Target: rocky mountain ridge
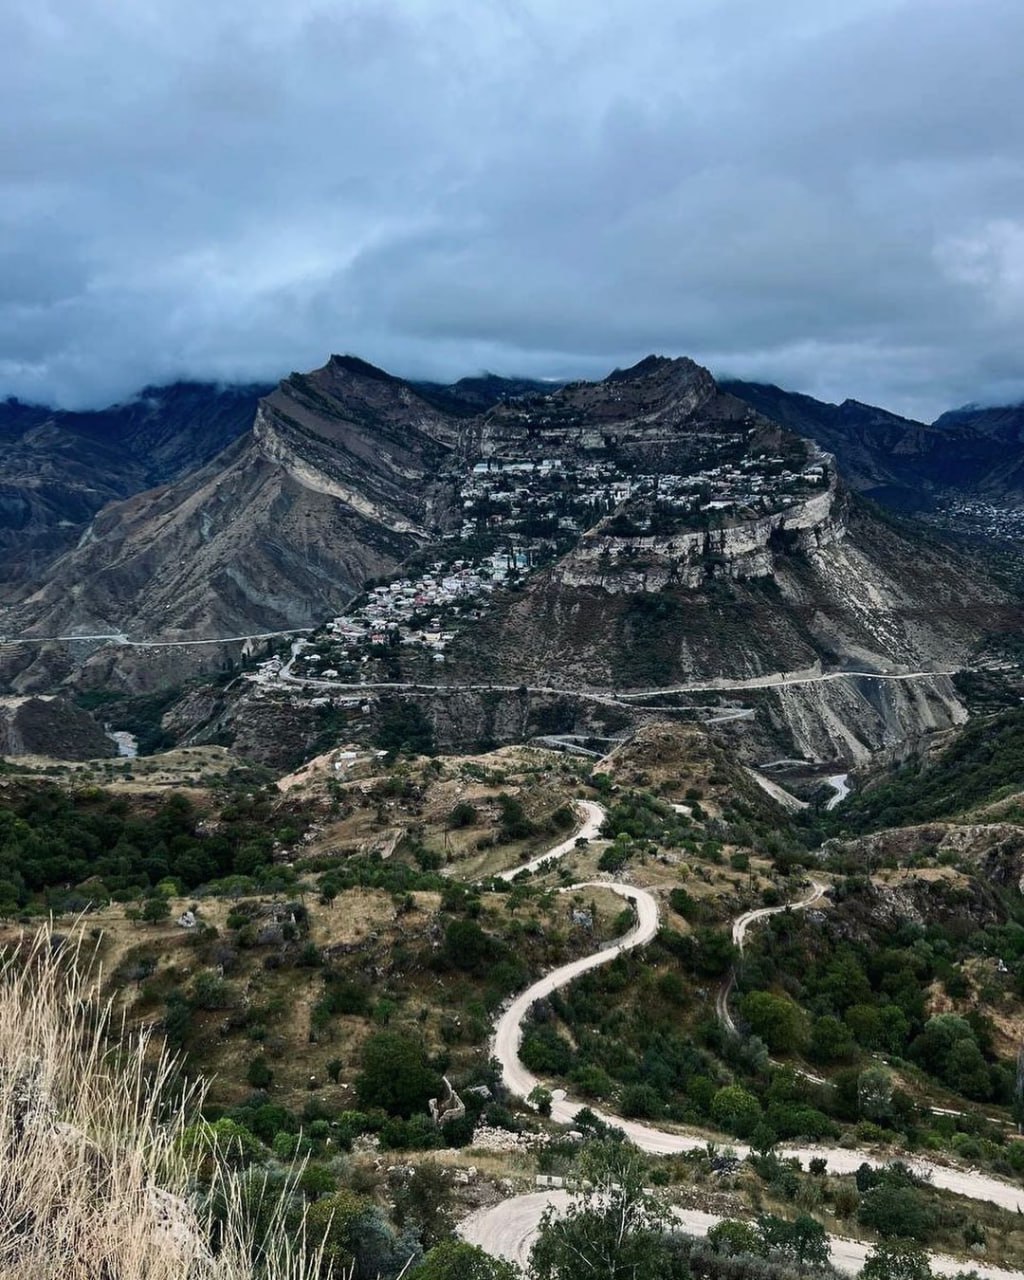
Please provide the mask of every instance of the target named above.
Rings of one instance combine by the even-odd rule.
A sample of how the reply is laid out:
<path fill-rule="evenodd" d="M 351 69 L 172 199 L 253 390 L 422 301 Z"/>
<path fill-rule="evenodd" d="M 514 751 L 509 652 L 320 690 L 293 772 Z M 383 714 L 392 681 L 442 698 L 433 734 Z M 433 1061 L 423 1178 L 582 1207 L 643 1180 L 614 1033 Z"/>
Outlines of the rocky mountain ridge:
<path fill-rule="evenodd" d="M 854 488 L 884 504 L 906 511 L 929 510 L 953 494 L 997 498 L 1017 506 L 1024 500 L 1024 433 L 1020 430 L 1021 409 L 959 410 L 945 414 L 929 425 L 851 399 L 837 405 L 767 384 L 727 380 L 722 387 L 770 418 L 807 437 L 835 455 L 844 478 Z"/>
<path fill-rule="evenodd" d="M 8 400 L 0 403 L 0 589 L 5 595 L 43 581 L 53 561 L 76 544 L 102 507 L 157 485 L 175 482 L 205 464 L 250 427 L 259 396 L 270 388 L 259 386 L 218 387 L 212 384 L 179 383 L 160 388 L 147 388 L 131 400 L 99 411 L 64 411 Z"/>
<path fill-rule="evenodd" d="M 55 562 L 43 587 L 18 594 L 1 621 L 7 636 L 126 635 L 162 644 L 153 650 L 106 645 L 83 658 L 87 682 L 151 688 L 224 663 L 235 637 L 321 626 L 360 597 L 367 580 L 393 579 L 414 556 L 463 566 L 396 589 L 341 629 L 357 647 L 335 646 L 350 683 L 376 679 L 396 687 L 527 686 L 541 694 L 607 689 L 621 691 L 765 681 L 760 718 L 770 740 L 817 759 L 861 758 L 910 734 L 960 723 L 966 713 L 947 673 L 970 659 L 989 635 L 1020 627 L 1018 603 L 943 545 L 906 527 L 888 524 L 849 491 L 830 456 L 723 389 L 695 362 L 654 356 L 606 378 L 503 398 L 482 414 L 452 413 L 417 387 L 352 357 L 336 357 L 310 375 L 294 374 L 259 402 L 252 427 L 197 472 L 103 508 L 76 546 Z M 67 647 L 16 645 L 3 649 L 4 676 L 16 692 L 44 691 L 82 666 Z M 511 567 L 490 595 L 469 601 L 463 581 L 494 573 L 503 557 Z M 408 599 L 405 626 L 389 620 L 392 599 Z M 461 730 L 449 722 L 442 736 L 456 744 Z M 886 685 L 870 676 L 903 673 Z M 867 674 L 832 681 L 844 669 Z M 526 724 L 518 711 L 501 722 Z M 810 672 L 787 687 L 788 674 Z"/>

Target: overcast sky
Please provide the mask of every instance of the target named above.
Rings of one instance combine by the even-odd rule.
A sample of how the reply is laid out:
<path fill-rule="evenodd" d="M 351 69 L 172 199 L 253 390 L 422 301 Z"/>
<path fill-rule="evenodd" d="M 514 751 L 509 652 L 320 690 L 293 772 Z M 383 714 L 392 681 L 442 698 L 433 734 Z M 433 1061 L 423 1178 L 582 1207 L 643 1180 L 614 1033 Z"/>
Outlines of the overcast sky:
<path fill-rule="evenodd" d="M 101 404 L 171 378 L 268 379 L 321 364 L 331 351 L 351 351 L 405 375 L 451 377 L 483 369 L 548 376 L 599 375 L 650 352 L 693 355 L 718 373 L 767 380 L 834 400 L 852 396 L 927 418 L 965 400 L 1005 401 L 1024 397 L 1024 2 L 1015 0 L 339 0 L 2 0 L 0 33 L 0 393 L 72 406 Z"/>

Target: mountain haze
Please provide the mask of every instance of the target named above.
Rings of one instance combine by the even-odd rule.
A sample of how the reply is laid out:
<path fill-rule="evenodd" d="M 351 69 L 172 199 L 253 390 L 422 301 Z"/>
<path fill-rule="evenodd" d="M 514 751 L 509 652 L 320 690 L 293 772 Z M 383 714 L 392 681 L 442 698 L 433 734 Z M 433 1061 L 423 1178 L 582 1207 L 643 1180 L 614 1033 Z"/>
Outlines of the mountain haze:
<path fill-rule="evenodd" d="M 257 402 L 265 387 L 221 387 L 199 383 L 179 383 L 167 387 L 147 388 L 129 402 L 98 411 L 72 413 L 9 400 L 0 404 L 0 590 L 37 583 L 57 557 L 74 545 L 103 506 L 155 486 L 173 482 L 200 468 L 251 426 Z"/>

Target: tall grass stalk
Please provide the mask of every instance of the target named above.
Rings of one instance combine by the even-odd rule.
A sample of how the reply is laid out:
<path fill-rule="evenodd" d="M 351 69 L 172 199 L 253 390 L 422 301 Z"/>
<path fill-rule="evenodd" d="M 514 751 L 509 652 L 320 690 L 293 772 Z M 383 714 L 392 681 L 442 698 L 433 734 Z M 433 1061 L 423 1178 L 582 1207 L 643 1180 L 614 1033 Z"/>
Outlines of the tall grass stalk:
<path fill-rule="evenodd" d="M 199 1199 L 195 1145 L 181 1141 L 186 1127 L 197 1118 L 207 1089 L 203 1082 L 182 1085 L 177 1062 L 148 1030 L 129 1030 L 101 997 L 98 971 L 81 939 L 54 946 L 44 931 L 8 949 L 0 960 L 0 1278 L 13 1280 L 308 1280 L 320 1274 L 320 1259 L 299 1231 L 288 1230 L 286 1197 L 276 1197 L 268 1214 L 251 1213 L 252 1181 L 230 1171 L 226 1161 L 205 1159 L 215 1184 Z M 227 1206 L 222 1222 L 214 1223 L 209 1204 Z"/>

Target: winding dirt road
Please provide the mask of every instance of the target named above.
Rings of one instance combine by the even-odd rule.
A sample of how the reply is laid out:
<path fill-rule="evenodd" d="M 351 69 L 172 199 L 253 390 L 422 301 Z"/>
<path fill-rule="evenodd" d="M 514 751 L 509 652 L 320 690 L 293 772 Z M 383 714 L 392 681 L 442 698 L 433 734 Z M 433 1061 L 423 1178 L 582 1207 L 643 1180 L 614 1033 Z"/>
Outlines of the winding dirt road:
<path fill-rule="evenodd" d="M 463 1239 L 484 1249 L 489 1253 L 516 1263 L 527 1272 L 530 1252 L 537 1236 L 540 1219 L 549 1206 L 560 1216 L 569 1207 L 572 1197 L 566 1190 L 551 1190 L 518 1196 L 494 1206 L 476 1211 L 459 1225 L 458 1233 Z M 982 1265 L 973 1260 L 968 1262 L 934 1254 L 929 1257 L 933 1272 L 943 1277 L 967 1270 L 974 1270 L 982 1280 L 1020 1280 L 1024 1273 Z M 846 1237 L 828 1236 L 831 1262 L 838 1270 L 854 1275 L 862 1269 L 871 1247 Z M 685 1233 L 702 1238 L 722 1218 L 702 1211 L 676 1208 L 672 1216 Z"/>
<path fill-rule="evenodd" d="M 508 1005 L 498 1020 L 490 1048 L 500 1065 L 504 1084 L 512 1094 L 524 1100 L 541 1082 L 519 1059 L 524 1024 L 532 1005 L 593 969 L 609 963 L 623 953 L 646 944 L 656 935 L 660 921 L 658 902 L 650 891 L 616 881 L 598 880 L 567 886 L 563 892 L 593 887 L 610 890 L 634 906 L 635 920 L 628 932 L 591 955 L 558 968 L 531 985 Z M 521 1261 L 527 1256 L 538 1222 L 548 1204 L 565 1207 L 567 1193 L 553 1190 L 510 1199 L 468 1218 L 460 1229 L 465 1238 L 498 1255 Z M 906 1164 L 937 1187 L 969 1198 L 986 1200 L 1012 1212 L 1024 1212 L 1024 1189 L 992 1176 L 921 1160 L 907 1159 Z M 637 1147 L 650 1154 L 671 1155 L 705 1148 L 710 1137 L 702 1132 L 660 1129 L 589 1107 L 598 1117 L 622 1130 Z M 831 1173 L 851 1174 L 863 1163 L 882 1168 L 887 1161 L 862 1150 L 816 1145 L 781 1149 L 782 1158 L 796 1158 L 805 1167 L 813 1157 L 826 1158 Z M 862 1265 L 867 1250 L 856 1242 L 833 1239 L 833 1257 L 839 1267 L 855 1271 Z M 571 1125 L 586 1104 L 568 1097 L 562 1089 L 554 1091 L 551 1116 L 558 1124 Z M 733 941 L 741 950 L 750 925 L 787 907 L 760 908 L 743 914 L 733 924 Z M 971 1262 L 980 1275 L 1005 1280 L 1024 1280 L 1024 1273 L 981 1267 Z M 809 895 L 789 907 L 805 909 L 822 898 L 826 886 L 814 880 Z M 936 1256 L 932 1264 L 938 1274 L 952 1274 L 965 1265 Z M 562 856 L 575 844 L 575 835 L 529 865 L 541 865 L 555 855 Z M 728 1144 L 741 1159 L 751 1150 L 743 1144 Z M 588 810 L 588 824 L 596 816 Z"/>
<path fill-rule="evenodd" d="M 591 840 L 597 837 L 606 816 L 606 810 L 600 804 L 585 799 L 576 803 L 576 809 L 584 815 L 583 824 L 573 834 L 560 844 L 526 863 L 501 873 L 497 878 L 510 883 L 523 873 L 531 873 L 548 864 L 558 860 L 575 849 L 577 841 L 581 839 Z"/>

